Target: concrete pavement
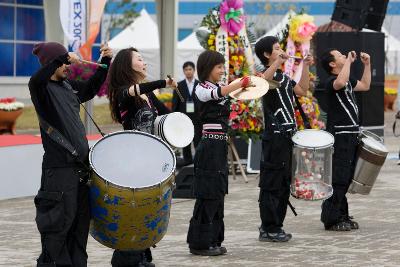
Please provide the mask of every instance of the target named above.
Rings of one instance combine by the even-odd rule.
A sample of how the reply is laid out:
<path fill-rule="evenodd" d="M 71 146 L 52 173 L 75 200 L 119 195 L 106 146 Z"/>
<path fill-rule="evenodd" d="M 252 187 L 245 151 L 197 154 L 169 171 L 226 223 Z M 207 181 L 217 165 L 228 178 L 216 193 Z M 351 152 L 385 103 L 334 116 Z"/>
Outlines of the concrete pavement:
<path fill-rule="evenodd" d="M 230 180 L 230 194 L 226 197 L 225 212 L 225 224 L 226 228 L 224 245 L 229 250 L 227 255 L 216 257 L 206 257 L 194 256 L 189 253 L 186 242 L 186 234 L 194 203 L 194 200 L 174 199 L 171 213 L 170 224 L 166 235 L 153 251 L 154 263 L 158 266 L 196 266 L 200 267 L 215 266 L 400 266 L 400 166 L 396 165 L 398 152 L 400 145 L 400 138 L 394 138 L 390 129 L 394 113 L 387 113 L 385 144 L 391 152 L 370 195 L 366 196 L 356 195 L 349 195 L 350 212 L 360 224 L 360 230 L 342 233 L 325 231 L 319 219 L 321 202 L 308 202 L 291 199 L 299 215 L 295 218 L 289 209 L 285 222 L 285 231 L 293 233 L 293 239 L 287 243 L 263 243 L 258 241 L 258 227 L 260 223 L 258 207 L 258 189 L 255 175 L 249 176 L 250 180 L 247 184 L 239 177 Z M 0 266 L 33 266 L 40 250 L 40 241 L 34 220 L 35 212 L 32 197 L 0 201 Z M 112 250 L 103 246 L 90 237 L 88 246 L 89 266 L 110 266 Z"/>

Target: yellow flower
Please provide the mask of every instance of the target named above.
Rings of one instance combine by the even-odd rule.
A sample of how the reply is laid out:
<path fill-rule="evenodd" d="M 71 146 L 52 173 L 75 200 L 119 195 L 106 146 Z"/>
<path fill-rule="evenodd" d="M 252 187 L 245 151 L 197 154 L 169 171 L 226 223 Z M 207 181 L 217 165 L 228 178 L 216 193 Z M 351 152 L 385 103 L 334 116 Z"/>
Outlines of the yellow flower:
<path fill-rule="evenodd" d="M 214 40 L 210 39 L 208 39 L 208 45 L 212 45 L 214 42 Z"/>
<path fill-rule="evenodd" d="M 214 34 L 210 34 L 209 37 L 209 39 L 214 40 L 215 40 L 215 35 Z"/>
<path fill-rule="evenodd" d="M 215 51 L 215 46 L 211 46 L 210 45 L 209 50 L 211 50 Z"/>
<path fill-rule="evenodd" d="M 301 14 L 292 17 L 289 23 L 289 36 L 293 41 L 297 42 L 302 43 L 306 41 L 309 41 L 312 37 L 313 32 L 309 32 L 309 35 L 307 36 L 300 35 L 298 31 L 300 27 L 306 24 L 315 26 L 313 23 L 314 19 L 312 16 L 305 14 Z"/>
<path fill-rule="evenodd" d="M 384 91 L 385 94 L 390 95 L 396 95 L 397 93 L 397 89 L 395 88 L 385 88 Z"/>
<path fill-rule="evenodd" d="M 232 56 L 231 59 L 234 61 L 238 61 L 238 56 L 234 55 L 236 56 Z"/>
<path fill-rule="evenodd" d="M 228 36 L 227 41 L 230 42 L 232 40 L 230 36 Z"/>
<path fill-rule="evenodd" d="M 244 59 L 244 58 L 241 54 L 239 57 L 240 62 L 241 61 L 245 60 Z"/>

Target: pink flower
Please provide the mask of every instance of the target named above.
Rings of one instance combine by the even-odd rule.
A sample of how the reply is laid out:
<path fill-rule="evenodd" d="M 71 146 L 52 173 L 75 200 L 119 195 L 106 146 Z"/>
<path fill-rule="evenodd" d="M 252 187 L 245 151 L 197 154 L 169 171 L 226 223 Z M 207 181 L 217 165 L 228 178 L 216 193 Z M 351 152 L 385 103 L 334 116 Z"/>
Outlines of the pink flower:
<path fill-rule="evenodd" d="M 306 22 L 304 23 L 298 27 L 297 31 L 299 35 L 303 38 L 309 37 L 311 35 L 317 30 L 317 26 L 314 23 L 310 22 Z"/>
<path fill-rule="evenodd" d="M 221 3 L 220 8 L 220 15 L 221 27 L 227 31 L 229 35 L 234 35 L 238 33 L 243 27 L 245 22 L 245 17 L 243 14 L 243 0 L 226 0 Z"/>
<path fill-rule="evenodd" d="M 232 111 L 230 114 L 229 119 L 232 120 L 236 119 L 238 117 L 238 113 L 236 111 Z"/>

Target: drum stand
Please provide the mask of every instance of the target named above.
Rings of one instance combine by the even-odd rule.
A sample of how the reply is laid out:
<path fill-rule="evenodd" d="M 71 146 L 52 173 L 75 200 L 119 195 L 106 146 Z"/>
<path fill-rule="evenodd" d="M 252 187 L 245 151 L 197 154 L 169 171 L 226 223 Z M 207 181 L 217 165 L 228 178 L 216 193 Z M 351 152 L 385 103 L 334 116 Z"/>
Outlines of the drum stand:
<path fill-rule="evenodd" d="M 248 183 L 248 179 L 240 160 L 238 153 L 232 138 L 229 138 L 228 145 L 229 143 L 228 152 L 229 168 L 231 169 L 234 181 L 235 179 L 236 181 L 236 170 L 235 165 L 238 165 L 241 175 L 246 183 Z"/>

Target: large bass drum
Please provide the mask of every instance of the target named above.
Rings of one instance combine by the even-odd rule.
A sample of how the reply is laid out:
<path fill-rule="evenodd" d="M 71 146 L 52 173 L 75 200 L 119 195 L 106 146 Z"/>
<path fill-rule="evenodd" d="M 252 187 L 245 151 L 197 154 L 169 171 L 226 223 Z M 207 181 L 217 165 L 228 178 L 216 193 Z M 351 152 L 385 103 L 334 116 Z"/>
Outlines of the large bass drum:
<path fill-rule="evenodd" d="M 388 149 L 384 146 L 383 141 L 380 137 L 368 131 L 362 131 L 360 137 L 360 141 L 358 149 L 357 161 L 353 178 L 348 190 L 349 193 L 357 193 L 365 195 L 369 194 L 374 184 L 382 166 L 384 163 L 388 153 Z"/>
<path fill-rule="evenodd" d="M 93 238 L 102 244 L 113 249 L 130 250 L 140 250 L 148 248 L 160 241 L 166 233 L 170 215 L 172 192 L 174 184 L 176 161 L 174 153 L 166 143 L 153 135 L 137 131 L 123 131 L 110 134 L 102 138 L 91 148 L 89 156 L 91 166 L 93 170 L 91 178 L 90 195 L 92 218 L 90 232 Z"/>

